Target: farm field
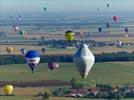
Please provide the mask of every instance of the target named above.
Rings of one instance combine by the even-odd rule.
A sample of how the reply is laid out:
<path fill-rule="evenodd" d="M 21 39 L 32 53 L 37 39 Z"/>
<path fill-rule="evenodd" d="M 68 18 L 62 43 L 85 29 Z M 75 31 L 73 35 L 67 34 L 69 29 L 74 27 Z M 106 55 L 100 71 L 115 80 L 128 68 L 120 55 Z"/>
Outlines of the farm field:
<path fill-rule="evenodd" d="M 60 63 L 60 68 L 56 70 L 52 71 L 49 70 L 46 63 L 41 63 L 35 73 L 32 74 L 29 69 L 24 65 L 26 64 L 5 65 L 1 65 L 0 68 L 0 81 L 9 81 L 16 80 L 21 82 L 22 81 L 28 81 L 33 82 L 43 80 L 58 80 L 67 81 L 69 82 L 72 77 L 74 77 L 79 81 L 81 82 L 81 79 L 78 72 L 77 71 L 76 67 L 71 63 Z M 109 83 L 113 85 L 134 85 L 134 80 L 133 76 L 134 70 L 134 62 L 108 62 L 106 63 L 96 63 L 90 73 L 86 80 L 86 86 L 91 86 L 96 84 L 97 83 Z M 53 90 L 54 88 L 63 87 L 61 86 L 54 86 L 50 85 L 52 86 L 33 87 L 14 87 L 14 91 L 13 94 L 17 95 L 15 96 L 0 96 L 0 99 L 3 100 L 41 100 L 41 98 L 40 97 L 36 97 L 32 96 L 35 95 L 39 93 L 39 92 L 43 92 L 46 90 Z M 48 100 L 105 100 L 103 99 L 98 99 L 80 98 L 76 98 L 58 97 L 50 97 L 50 99 Z M 4 94 L 3 91 L 3 87 L 0 87 L 0 94 Z M 134 100 L 132 99 L 121 99 L 124 100 Z"/>
<path fill-rule="evenodd" d="M 111 37 L 107 38 L 93 38 L 94 40 L 102 42 L 100 41 L 111 41 L 112 42 L 121 41 L 125 43 L 133 43 L 134 42 L 134 38 L 133 40 L 134 37 L 127 37 L 128 38 L 124 37 L 118 37 L 114 38 L 116 37 L 112 38 Z"/>
<path fill-rule="evenodd" d="M 93 53 L 95 54 L 99 54 L 105 52 L 105 53 L 118 52 L 122 51 L 133 52 L 134 48 L 133 46 L 128 46 L 120 48 L 119 47 L 111 46 L 105 46 L 103 47 L 98 47 L 90 48 Z M 27 45 L 0 45 L 0 54 L 7 54 L 6 49 L 8 47 L 12 47 L 14 48 L 13 52 L 10 53 L 13 54 L 21 54 L 20 50 L 21 48 L 25 48 L 27 50 L 36 50 L 40 52 L 41 53 L 42 53 L 41 49 L 45 46 L 41 46 Z M 64 54 L 71 55 L 78 49 L 72 48 L 64 49 L 60 48 L 62 49 L 58 48 L 48 48 L 46 52 L 46 53 L 43 54 L 50 55 L 62 55 Z"/>
<path fill-rule="evenodd" d="M 35 73 L 31 73 L 31 70 L 25 66 L 27 65 L 25 64 L 5 65 L 1 65 L 0 68 L 0 80 L 3 81 L 9 81 L 13 80 L 22 81 L 31 81 L 48 80 L 58 80 L 70 82 L 70 81 L 72 77 L 76 78 L 79 82 L 82 82 L 81 78 L 76 68 L 73 63 L 58 63 L 60 64 L 60 68 L 56 70 L 52 71 L 48 69 L 47 64 L 48 63 L 42 63 L 40 64 L 39 64 L 38 68 Z M 134 66 L 134 62 L 108 62 L 104 63 L 95 63 L 95 64 L 92 69 L 89 75 L 86 79 L 86 85 L 94 85 L 97 83 L 109 83 L 113 85 L 128 85 L 126 84 L 134 85 Z"/>

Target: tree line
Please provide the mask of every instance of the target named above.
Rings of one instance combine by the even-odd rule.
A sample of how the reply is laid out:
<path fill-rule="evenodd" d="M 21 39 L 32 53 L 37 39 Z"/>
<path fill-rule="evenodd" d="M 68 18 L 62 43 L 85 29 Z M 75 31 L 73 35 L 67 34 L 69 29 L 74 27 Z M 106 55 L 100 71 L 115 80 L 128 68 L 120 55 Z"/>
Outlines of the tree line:
<path fill-rule="evenodd" d="M 109 53 L 95 54 L 95 62 L 102 62 L 117 61 L 134 61 L 134 52 L 130 53 L 126 52 L 120 52 L 116 53 Z M 23 55 L 17 55 L 7 54 L 5 55 L 0 55 L 0 65 L 13 64 L 19 64 L 27 62 L 25 60 L 25 56 Z M 73 56 L 71 55 L 47 55 L 43 54 L 45 55 L 41 55 L 41 59 L 40 63 L 46 63 L 50 60 L 53 60 L 55 62 L 73 62 Z"/>

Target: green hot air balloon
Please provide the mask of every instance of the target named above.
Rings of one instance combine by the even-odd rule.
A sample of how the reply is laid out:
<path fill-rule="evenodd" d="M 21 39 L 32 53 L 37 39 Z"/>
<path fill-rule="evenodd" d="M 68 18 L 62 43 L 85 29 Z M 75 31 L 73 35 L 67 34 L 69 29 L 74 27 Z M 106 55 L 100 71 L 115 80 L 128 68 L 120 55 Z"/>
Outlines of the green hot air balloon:
<path fill-rule="evenodd" d="M 20 30 L 18 34 L 22 36 L 26 33 L 24 32 L 26 31 Z"/>

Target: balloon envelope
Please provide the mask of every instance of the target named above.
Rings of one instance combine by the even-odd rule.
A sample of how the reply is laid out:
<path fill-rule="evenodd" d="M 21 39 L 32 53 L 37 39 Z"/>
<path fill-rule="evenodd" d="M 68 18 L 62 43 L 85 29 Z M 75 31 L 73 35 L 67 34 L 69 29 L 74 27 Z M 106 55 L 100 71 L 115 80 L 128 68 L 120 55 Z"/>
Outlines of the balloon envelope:
<path fill-rule="evenodd" d="M 29 66 L 27 67 L 30 67 L 33 73 L 34 69 L 38 66 L 37 65 L 40 61 L 40 56 L 39 52 L 34 50 L 31 50 L 27 52 L 25 56 L 27 65 Z"/>
<path fill-rule="evenodd" d="M 7 47 L 6 50 L 9 54 L 13 51 L 13 47 Z"/>
<path fill-rule="evenodd" d="M 6 95 L 11 95 L 13 91 L 13 85 L 6 85 L 3 90 Z"/>
<path fill-rule="evenodd" d="M 20 50 L 22 54 L 26 54 L 26 49 L 23 48 Z"/>
<path fill-rule="evenodd" d="M 107 29 L 108 28 L 110 27 L 110 23 L 107 22 L 106 25 Z"/>
<path fill-rule="evenodd" d="M 21 30 L 20 30 L 18 34 L 22 36 L 23 35 L 25 34 L 25 31 Z"/>
<path fill-rule="evenodd" d="M 74 36 L 75 36 L 74 32 L 70 31 L 67 31 L 65 34 L 66 41 L 67 39 L 69 42 L 73 40 L 74 40 Z"/>
<path fill-rule="evenodd" d="M 107 4 L 107 8 L 108 7 L 111 5 Z"/>
<path fill-rule="evenodd" d="M 46 49 L 47 48 L 43 48 L 41 49 L 42 53 L 45 53 Z"/>
<path fill-rule="evenodd" d="M 43 8 L 45 12 L 47 9 L 46 7 Z"/>
<path fill-rule="evenodd" d="M 119 17 L 117 16 L 113 16 L 113 19 L 115 22 L 118 21 Z"/>
<path fill-rule="evenodd" d="M 83 79 L 86 78 L 92 67 L 94 63 L 95 59 L 95 58 L 91 51 L 89 50 L 87 45 L 85 44 L 81 44 L 80 48 L 79 48 L 73 56 L 73 61 L 78 70 L 80 74 Z"/>
<path fill-rule="evenodd" d="M 102 32 L 102 28 L 100 26 L 98 29 L 99 32 Z"/>
<path fill-rule="evenodd" d="M 128 33 L 128 27 L 125 27 L 125 32 Z"/>
<path fill-rule="evenodd" d="M 19 29 L 19 27 L 17 26 L 13 26 L 14 31 L 18 31 Z"/>
<path fill-rule="evenodd" d="M 59 64 L 57 63 L 52 62 L 54 61 L 49 61 L 48 64 L 48 68 L 51 70 L 57 69 L 59 66 Z"/>

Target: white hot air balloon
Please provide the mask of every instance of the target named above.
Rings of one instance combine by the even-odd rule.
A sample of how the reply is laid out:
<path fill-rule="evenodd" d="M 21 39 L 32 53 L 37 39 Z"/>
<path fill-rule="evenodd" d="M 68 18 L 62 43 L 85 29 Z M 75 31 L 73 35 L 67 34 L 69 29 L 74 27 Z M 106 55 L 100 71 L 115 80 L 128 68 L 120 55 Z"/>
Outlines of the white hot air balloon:
<path fill-rule="evenodd" d="M 79 48 L 75 54 L 73 56 L 73 61 L 79 72 L 82 78 L 85 79 L 88 75 L 88 74 L 90 71 L 95 61 L 95 58 L 91 51 L 89 49 L 87 45 L 85 44 L 81 44 L 80 48 Z"/>

